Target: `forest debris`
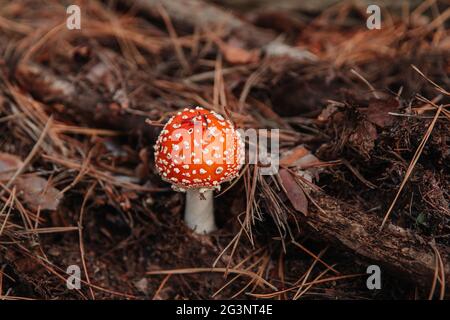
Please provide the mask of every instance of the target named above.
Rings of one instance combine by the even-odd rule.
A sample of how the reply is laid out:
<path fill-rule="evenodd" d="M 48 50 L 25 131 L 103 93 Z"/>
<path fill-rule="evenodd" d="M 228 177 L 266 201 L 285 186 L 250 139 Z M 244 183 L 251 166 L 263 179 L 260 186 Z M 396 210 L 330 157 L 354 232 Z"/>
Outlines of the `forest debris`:
<path fill-rule="evenodd" d="M 286 169 L 280 169 L 279 176 L 283 186 L 285 192 L 294 209 L 304 214 L 305 216 L 308 215 L 308 201 L 304 192 L 301 186 L 297 182 L 294 178 L 292 174 Z"/>
<path fill-rule="evenodd" d="M 318 59 L 317 56 L 312 53 L 306 49 L 304 49 L 297 47 L 293 47 L 277 40 L 270 43 L 264 47 L 264 51 L 268 57 L 287 57 L 293 60 L 304 61 L 314 61 Z"/>
<path fill-rule="evenodd" d="M 13 185 L 15 185 L 19 193 L 19 194 L 30 207 L 35 210 L 41 209 L 42 210 L 56 210 L 62 197 L 59 190 L 49 185 L 49 182 L 45 179 L 34 174 L 27 175 L 24 175 L 17 177 Z M 23 166 L 23 161 L 17 156 L 5 153 L 0 153 L 0 181 L 7 181 L 12 178 L 16 171 Z"/>
<path fill-rule="evenodd" d="M 429 28 L 417 28 L 394 15 L 380 31 L 365 30 L 363 8 L 351 3 L 339 4 L 317 16 L 291 11 L 293 15 L 302 14 L 302 22 L 313 22 L 309 28 L 288 23 L 284 29 L 288 36 L 274 52 L 281 59 L 272 59 L 271 48 L 275 34 L 251 23 L 225 9 L 199 0 L 164 1 L 142 0 L 135 7 L 132 0 L 120 0 L 116 8 L 99 1 L 86 2 L 82 32 L 52 33 L 41 41 L 32 55 L 26 53 L 36 38 L 34 31 L 45 33 L 48 21 L 65 15 L 64 6 L 54 6 L 51 1 L 42 1 L 42 7 L 49 6 L 51 10 L 39 10 L 21 4 L 15 13 L 4 10 L 5 22 L 20 21 L 7 32 L 13 36 L 2 49 L 4 80 L 12 86 L 2 87 L 0 96 L 12 97 L 18 81 L 24 97 L 19 103 L 0 102 L 0 129 L 2 150 L 24 156 L 40 126 L 51 112 L 58 120 L 58 126 L 52 126 L 51 134 L 61 139 L 63 155 L 56 148 L 35 165 L 35 170 L 55 177 L 59 185 L 69 182 L 77 171 L 80 182 L 71 188 L 74 198 L 85 194 L 87 185 L 99 181 L 92 200 L 95 207 L 86 206 L 89 218 L 83 227 L 86 232 L 86 262 L 96 284 L 112 291 L 96 292 L 96 298 L 110 298 L 116 288 L 125 288 L 143 298 L 156 290 L 155 297 L 185 299 L 210 297 L 217 283 L 193 274 L 187 277 L 166 277 L 158 288 L 158 281 L 147 281 L 145 291 L 135 285 L 148 265 L 171 269 L 187 266 L 207 266 L 228 243 L 240 226 L 242 209 L 247 209 L 245 221 L 252 221 L 266 231 L 272 232 L 267 219 L 261 219 L 258 203 L 271 201 L 268 212 L 279 225 L 279 236 L 285 237 L 287 228 L 294 229 L 288 220 L 293 205 L 287 191 L 300 187 L 310 204 L 307 218 L 300 214 L 301 233 L 310 226 L 311 246 L 329 245 L 337 254 L 326 258 L 338 263 L 342 272 L 365 268 L 370 262 L 383 266 L 383 279 L 406 277 L 415 285 L 445 290 L 438 279 L 448 279 L 449 251 L 448 241 L 447 142 L 441 119 L 445 120 L 447 97 L 441 99 L 444 106 L 435 127 L 441 134 L 433 134 L 416 168 L 425 164 L 429 173 L 407 180 L 421 193 L 405 194 L 397 202 L 406 210 L 402 218 L 414 220 L 411 224 L 394 220 L 379 232 L 378 227 L 386 197 L 400 181 L 405 163 L 420 137 L 411 134 L 423 125 L 428 114 L 419 117 L 406 111 L 405 118 L 386 116 L 387 112 L 378 110 L 376 104 L 365 107 L 369 94 L 360 81 L 351 81 L 347 67 L 351 66 L 366 76 L 373 88 L 396 92 L 402 105 L 415 104 L 414 93 L 433 98 L 436 93 L 408 73 L 411 63 L 416 64 L 436 81 L 447 85 L 445 71 L 450 70 L 442 28 L 435 32 Z M 256 180 L 244 169 L 242 179 L 224 194 L 225 203 L 237 195 L 232 207 L 221 206 L 223 227 L 207 246 L 180 227 L 181 199 L 171 193 L 148 194 L 153 188 L 152 156 L 147 150 L 159 127 L 143 125 L 146 117 L 158 122 L 188 102 L 215 108 L 225 108 L 243 128 L 280 128 L 280 150 L 292 149 L 299 154 L 287 161 L 275 184 Z M 1 252 L 16 253 L 25 260 L 42 262 L 48 271 L 42 274 L 32 271 L 26 279 L 21 269 L 0 253 L 0 263 L 8 265 L 19 281 L 5 283 L 5 291 L 33 298 L 59 298 L 60 292 L 57 277 L 66 273 L 58 268 L 78 260 L 77 242 L 67 238 L 41 237 L 31 244 L 35 251 L 19 237 L 47 230 L 52 232 L 77 220 L 79 211 L 75 201 L 67 201 L 65 209 L 52 212 L 48 227 L 26 230 L 18 214 L 12 215 L 2 235 L 11 238 L 0 245 Z M 256 271 L 265 280 L 279 284 L 283 291 L 308 262 L 289 248 L 276 245 L 275 232 L 261 236 L 248 229 L 249 242 L 232 243 L 233 253 L 222 261 L 245 269 L 244 260 L 256 254 L 249 264 L 262 259 L 257 248 L 270 247 L 270 257 L 263 259 L 269 268 Z M 375 296 L 360 283 L 348 280 L 337 288 L 331 283 L 311 282 L 316 288 L 307 293 L 314 297 L 335 299 L 344 297 L 385 298 L 411 297 L 411 285 L 398 280 L 398 286 L 379 291 Z M 224 43 L 250 52 L 254 49 L 265 52 L 267 68 L 252 85 L 240 108 L 237 103 L 244 81 L 261 66 L 253 63 L 235 66 L 246 54 L 229 57 L 207 36 L 214 32 Z M 123 132 L 114 142 L 130 151 L 122 160 L 121 152 L 107 147 L 107 154 L 100 152 L 91 159 L 85 155 L 99 144 L 98 129 L 88 129 L 91 124 L 110 130 L 120 128 Z M 335 164 L 342 163 L 348 168 L 337 167 L 327 172 L 322 185 L 313 188 L 306 173 L 323 166 L 312 153 L 305 153 L 295 148 L 306 148 Z M 193 75 L 182 70 L 161 19 L 161 6 L 167 12 L 176 32 L 177 41 Z M 217 297 L 249 298 L 254 289 L 237 280 Z M 315 52 L 320 59 L 290 64 L 303 49 Z M 215 86 L 217 58 L 221 53 L 224 59 L 222 84 Z M 44 221 L 35 217 L 40 212 L 25 209 L 22 215 L 33 222 Z M 423 10 L 438 12 L 440 4 L 428 1 Z M 40 258 L 50 250 L 57 253 L 50 264 Z M 21 110 L 28 98 L 40 101 L 31 107 Z M 416 11 L 409 20 L 431 19 Z M 411 225 L 417 220 L 430 226 L 422 230 Z M 434 269 L 435 256 L 442 254 L 441 267 Z M 63 298 L 79 297 L 76 291 L 65 291 Z M 332 100 L 331 107 L 316 118 L 326 102 Z M 241 197 L 243 189 L 263 191 Z M 88 73 L 100 60 L 107 65 L 94 69 L 96 74 Z M 136 185 L 136 176 L 147 183 L 145 189 Z M 434 253 L 428 242 L 434 237 L 438 245 Z M 74 52 L 79 45 L 96 50 Z M 221 96 L 219 105 L 213 104 L 213 93 Z M 285 269 L 284 253 L 293 257 Z M 268 22 L 266 27 L 279 31 L 277 24 Z M 302 8 L 306 4 L 280 0 Z M 292 298 L 288 291 L 280 295 L 276 298 Z M 312 271 L 321 274 L 323 266 L 317 265 Z M 327 192 L 314 194 L 311 190 L 321 188 Z M 18 58 L 25 54 L 31 59 L 26 62 Z M 346 259 L 352 253 L 363 259 Z M 325 145 L 331 153 L 318 152 Z M 417 289 L 417 297 L 424 297 L 422 289 Z M 106 59 L 109 53 L 116 53 L 113 59 Z M 426 111 L 437 109 L 428 103 Z M 90 130 L 87 135 L 75 128 Z M 227 273 L 229 269 L 221 268 L 218 273 Z M 142 11 L 142 3 L 151 3 Z M 371 181 L 378 184 L 369 190 Z M 441 275 L 433 279 L 434 270 Z"/>
<path fill-rule="evenodd" d="M 31 209 L 36 210 L 40 209 L 43 210 L 56 210 L 62 197 L 60 191 L 54 187 L 51 186 L 48 180 L 38 176 L 34 174 L 23 176 L 17 179 L 16 184 L 17 189 L 24 200 L 24 201 Z"/>
<path fill-rule="evenodd" d="M 163 0 L 140 0 L 136 1 L 126 0 L 120 0 L 125 4 L 131 5 L 141 11 L 158 18 L 161 5 L 165 10 L 172 20 L 181 24 L 186 24 L 194 28 L 207 28 L 208 31 L 215 26 L 241 40 L 249 48 L 257 49 L 262 48 L 268 56 L 285 56 L 297 60 L 314 60 L 317 58 L 312 53 L 305 49 L 290 46 L 275 39 L 275 33 L 270 30 L 259 28 L 252 24 L 212 4 L 198 0 L 183 0 L 179 1 Z M 225 46 L 223 50 L 225 58 L 231 63 L 246 63 L 242 61 L 256 61 L 259 50 L 245 52 L 242 48 L 238 48 L 233 46 L 229 47 Z"/>
<path fill-rule="evenodd" d="M 326 106 L 317 117 L 317 121 L 321 122 L 322 123 L 326 123 L 333 114 L 338 111 L 338 107 L 334 103 Z"/>
<path fill-rule="evenodd" d="M 280 165 L 285 166 L 296 166 L 296 162 L 311 152 L 302 145 L 300 145 L 295 148 L 291 149 L 284 153 L 283 154 L 280 160 Z"/>
<path fill-rule="evenodd" d="M 26 63 L 21 63 L 17 66 L 16 73 L 16 77 L 21 85 L 26 88 L 32 93 L 41 99 L 45 102 L 49 102 L 75 96 L 77 94 L 76 87 L 69 81 L 55 75 L 47 68 L 39 64 L 28 62 Z"/>
<path fill-rule="evenodd" d="M 42 101 L 46 103 L 61 103 L 64 111 L 75 119 L 85 122 L 94 122 L 100 125 L 116 128 L 120 130 L 126 131 L 131 134 L 147 134 L 148 137 L 157 136 L 157 130 L 145 124 L 146 115 L 124 113 L 123 109 L 128 106 L 128 101 L 117 100 L 122 105 L 114 110 L 114 104 L 109 104 L 103 103 L 104 99 L 94 90 L 89 86 L 76 87 L 73 83 L 61 76 L 56 74 L 50 69 L 40 64 L 34 63 L 20 63 L 17 67 L 15 75 L 23 89 L 27 90 L 37 97 Z"/>
<path fill-rule="evenodd" d="M 386 100 L 378 99 L 370 99 L 368 109 L 360 109 L 366 116 L 369 121 L 379 126 L 379 127 L 383 127 L 392 125 L 395 119 L 389 112 L 397 111 L 400 106 L 399 100 L 395 98 L 391 98 Z"/>
<path fill-rule="evenodd" d="M 254 24 L 263 28 L 267 28 L 272 29 L 282 34 L 287 35 L 292 35 L 297 33 L 297 30 L 300 30 L 305 27 L 305 23 L 297 16 L 296 12 L 284 10 L 265 10 L 256 12 L 251 19 Z"/>
<path fill-rule="evenodd" d="M 320 239 L 325 238 L 377 263 L 397 272 L 399 275 L 408 276 L 409 280 L 427 287 L 431 282 L 435 271 L 434 256 L 432 249 L 424 238 L 411 231 L 389 223 L 380 231 L 381 218 L 375 215 L 366 214 L 347 204 L 321 193 L 316 195 L 315 209 L 311 210 L 306 223 L 320 235 Z M 444 246 L 439 246 L 439 250 L 442 256 L 444 267 L 446 286 L 450 285 L 450 250 Z"/>
<path fill-rule="evenodd" d="M 214 26 L 219 27 L 228 33 L 231 33 L 244 41 L 252 47 L 259 47 L 268 43 L 275 38 L 275 34 L 270 31 L 261 29 L 239 18 L 215 5 L 199 0 L 182 0 L 178 1 L 166 0 L 119 0 L 125 4 L 131 6 L 140 11 L 155 17 L 159 17 L 159 9 L 162 5 L 170 17 L 175 23 L 187 25 L 193 28 L 205 28 L 210 31 Z"/>
<path fill-rule="evenodd" d="M 361 173 L 354 167 L 350 164 L 350 162 L 344 159 L 343 158 L 342 162 L 358 179 L 368 187 L 372 189 L 375 189 L 376 187 L 375 185 L 363 177 Z"/>
<path fill-rule="evenodd" d="M 407 170 L 394 199 L 391 204 L 385 215 L 381 224 L 381 228 L 383 228 L 393 209 L 405 185 L 413 171 L 417 162 L 419 159 L 428 140 L 435 126 L 437 120 L 443 108 L 444 107 L 440 106 L 437 111 L 433 119 L 423 137 L 419 145 L 414 154 L 413 158 L 410 163 Z"/>
<path fill-rule="evenodd" d="M 135 282 L 134 284 L 137 289 L 143 293 L 147 293 L 148 291 L 148 279 L 144 277 L 145 278 L 140 279 L 140 280 Z"/>
<path fill-rule="evenodd" d="M 5 181 L 10 179 L 14 174 L 23 164 L 23 162 L 18 156 L 6 153 L 4 153 L 0 152 L 0 182 L 1 180 Z"/>
<path fill-rule="evenodd" d="M 283 153 L 280 160 L 280 166 L 291 167 L 294 172 L 312 184 L 314 178 L 318 179 L 318 175 L 320 168 L 316 168 L 323 163 L 307 149 L 302 145 L 300 145 Z"/>
<path fill-rule="evenodd" d="M 371 122 L 367 121 L 360 121 L 356 128 L 353 132 L 349 137 L 349 141 L 353 146 L 355 148 L 361 151 L 361 153 L 367 157 L 369 157 L 369 152 L 373 149 L 375 145 L 375 141 L 377 138 L 377 133 L 376 128 Z"/>
<path fill-rule="evenodd" d="M 232 44 L 223 42 L 224 41 L 218 41 L 220 49 L 224 55 L 226 61 L 232 64 L 244 64 L 255 63 L 259 61 L 259 50 L 255 49 L 249 50 L 236 46 Z"/>

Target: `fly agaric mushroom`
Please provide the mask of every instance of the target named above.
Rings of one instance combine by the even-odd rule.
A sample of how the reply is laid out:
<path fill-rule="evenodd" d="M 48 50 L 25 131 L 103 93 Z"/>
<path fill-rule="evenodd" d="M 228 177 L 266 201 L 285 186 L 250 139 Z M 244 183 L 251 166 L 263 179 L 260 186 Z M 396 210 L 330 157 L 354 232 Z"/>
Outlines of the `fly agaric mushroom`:
<path fill-rule="evenodd" d="M 238 175 L 244 155 L 242 138 L 231 122 L 215 112 L 206 110 L 200 107 L 194 109 L 186 108 L 168 120 L 160 134 L 155 145 L 155 163 L 158 172 L 164 180 L 172 184 L 172 188 L 177 191 L 186 192 L 186 202 L 184 218 L 187 225 L 196 232 L 203 234 L 216 230 L 213 208 L 213 190 L 220 190 L 220 184 L 233 179 Z"/>

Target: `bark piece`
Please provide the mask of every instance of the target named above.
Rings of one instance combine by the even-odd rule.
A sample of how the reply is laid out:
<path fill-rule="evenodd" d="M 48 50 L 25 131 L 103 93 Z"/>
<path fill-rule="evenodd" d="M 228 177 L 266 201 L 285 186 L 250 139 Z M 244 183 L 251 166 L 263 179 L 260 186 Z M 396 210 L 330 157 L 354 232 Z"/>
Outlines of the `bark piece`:
<path fill-rule="evenodd" d="M 198 0 L 180 0 L 176 1 L 170 0 L 120 0 L 120 2 L 128 6 L 132 6 L 139 11 L 154 17 L 160 17 L 159 7 L 163 6 L 171 18 L 175 23 L 179 23 L 191 26 L 206 28 L 210 30 L 212 26 L 219 26 L 228 32 L 232 32 L 234 36 L 248 43 L 252 47 L 258 47 L 267 44 L 275 38 L 275 34 L 270 31 L 258 28 L 244 20 L 240 19 L 231 13 L 224 10 L 217 6 Z"/>
<path fill-rule="evenodd" d="M 318 205 L 324 210 L 312 209 L 306 221 L 309 226 L 315 230 L 316 235 L 353 252 L 413 282 L 425 287 L 429 287 L 433 280 L 435 269 L 435 255 L 431 243 L 422 237 L 406 229 L 390 224 L 380 232 L 381 218 L 373 214 L 363 213 L 323 194 L 314 195 Z M 444 264 L 446 286 L 450 286 L 450 252 L 447 247 L 436 245 Z"/>
<path fill-rule="evenodd" d="M 42 102 L 49 104 L 56 103 L 62 104 L 66 113 L 76 120 L 82 122 L 94 123 L 98 125 L 125 131 L 131 134 L 145 134 L 151 138 L 155 138 L 158 133 L 158 128 L 151 127 L 145 123 L 146 117 L 127 113 L 119 108 L 114 108 L 114 104 L 104 100 L 101 95 L 94 90 L 87 86 L 83 86 L 77 87 L 75 84 L 61 76 L 56 75 L 51 69 L 36 63 L 28 62 L 19 64 L 16 69 L 15 76 L 21 86 Z"/>

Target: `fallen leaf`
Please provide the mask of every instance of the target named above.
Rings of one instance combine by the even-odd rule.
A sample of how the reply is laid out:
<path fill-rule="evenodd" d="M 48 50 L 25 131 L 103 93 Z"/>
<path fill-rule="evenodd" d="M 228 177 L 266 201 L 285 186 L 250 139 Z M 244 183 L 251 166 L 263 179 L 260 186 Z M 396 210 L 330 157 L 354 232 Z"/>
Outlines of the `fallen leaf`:
<path fill-rule="evenodd" d="M 285 192 L 294 209 L 304 214 L 304 215 L 308 215 L 308 201 L 305 194 L 303 190 L 292 175 L 287 169 L 280 169 L 279 173 L 278 173 L 282 183 Z"/>
<path fill-rule="evenodd" d="M 221 41 L 219 45 L 226 61 L 232 64 L 245 64 L 257 62 L 259 61 L 259 50 L 247 50 Z"/>
<path fill-rule="evenodd" d="M 147 293 L 148 291 L 148 279 L 144 277 L 134 283 L 135 287 L 141 292 L 143 293 Z"/>
<path fill-rule="evenodd" d="M 362 109 L 362 113 L 366 114 L 367 120 L 381 127 L 392 125 L 395 119 L 394 116 L 390 115 L 389 112 L 397 111 L 400 106 L 399 100 L 395 98 L 385 100 L 377 99 L 372 99 L 369 101 L 369 105 L 367 109 Z"/>
<path fill-rule="evenodd" d="M 280 160 L 280 165 L 291 167 L 295 167 L 298 169 L 307 169 L 316 167 L 323 163 L 307 149 L 302 145 L 296 147 L 283 153 Z"/>
<path fill-rule="evenodd" d="M 47 180 L 34 174 L 30 175 L 27 175 L 17 178 L 15 185 L 25 203 L 33 209 L 37 211 L 38 207 L 42 210 L 56 210 L 58 206 L 61 199 L 60 191 L 54 187 L 50 186 Z"/>
<path fill-rule="evenodd" d="M 19 168 L 23 165 L 23 163 L 20 158 L 14 155 L 6 153 L 1 153 L 0 151 L 0 180 L 9 180 L 14 174 L 17 170 Z"/>
<path fill-rule="evenodd" d="M 284 153 L 283 154 L 280 160 L 280 165 L 287 166 L 293 166 L 295 162 L 304 157 L 311 152 L 301 145 L 295 148 L 288 151 Z"/>
<path fill-rule="evenodd" d="M 61 197 L 59 190 L 49 185 L 47 180 L 34 174 L 29 175 L 24 175 L 17 177 L 14 183 L 19 193 L 26 204 L 36 211 L 39 207 L 42 210 L 56 210 L 60 201 Z M 17 156 L 6 153 L 0 153 L 0 180 L 9 180 L 19 168 L 23 165 L 23 161 Z"/>

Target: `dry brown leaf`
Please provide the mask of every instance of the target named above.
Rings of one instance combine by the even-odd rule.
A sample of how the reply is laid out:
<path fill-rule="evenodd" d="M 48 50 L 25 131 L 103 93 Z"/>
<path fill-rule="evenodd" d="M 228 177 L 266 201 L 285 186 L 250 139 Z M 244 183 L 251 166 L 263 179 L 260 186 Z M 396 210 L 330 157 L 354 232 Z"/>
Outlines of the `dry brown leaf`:
<path fill-rule="evenodd" d="M 319 166 L 323 163 L 316 157 L 307 149 L 302 145 L 296 147 L 283 153 L 280 160 L 280 165 L 290 167 L 295 167 L 298 169 L 306 169 L 315 167 Z"/>
<path fill-rule="evenodd" d="M 224 56 L 225 60 L 231 64 L 243 64 L 254 63 L 259 61 L 259 54 L 260 54 L 259 50 L 248 50 L 222 42 L 221 42 L 219 46 Z"/>
<path fill-rule="evenodd" d="M 394 120 L 394 116 L 390 115 L 389 112 L 397 111 L 400 106 L 398 99 L 394 98 L 385 100 L 375 99 L 370 100 L 368 108 L 362 111 L 366 114 L 367 119 L 371 122 L 381 127 L 392 125 Z"/>
<path fill-rule="evenodd" d="M 9 180 L 14 174 L 23 164 L 22 160 L 18 157 L 14 155 L 6 153 L 1 153 L 0 151 L 0 180 Z"/>
<path fill-rule="evenodd" d="M 295 162 L 310 153 L 304 146 L 300 145 L 284 153 L 280 160 L 280 165 L 285 166 L 290 166 L 294 165 Z"/>
<path fill-rule="evenodd" d="M 308 214 L 308 201 L 302 189 L 293 176 L 287 169 L 280 169 L 279 174 L 282 184 L 286 194 L 294 209 L 306 215 Z"/>
<path fill-rule="evenodd" d="M 54 187 L 50 186 L 47 180 L 34 174 L 22 176 L 17 179 L 15 184 L 19 193 L 23 199 L 25 203 L 33 209 L 36 210 L 39 208 L 42 210 L 56 210 L 58 206 L 61 199 L 60 191 Z"/>
<path fill-rule="evenodd" d="M 25 175 L 17 177 L 14 183 L 20 195 L 26 204 L 36 211 L 39 207 L 42 210 L 56 210 L 58 206 L 61 196 L 59 190 L 49 185 L 47 180 L 34 174 L 29 175 Z M 18 157 L 14 155 L 6 153 L 0 153 L 0 180 L 5 181 L 10 179 L 18 169 L 23 165 L 23 161 Z"/>
<path fill-rule="evenodd" d="M 332 115 L 336 112 L 338 111 L 338 110 L 337 106 L 333 105 L 329 105 L 323 109 L 317 118 L 318 121 L 322 123 L 323 123 L 327 122 Z"/>

